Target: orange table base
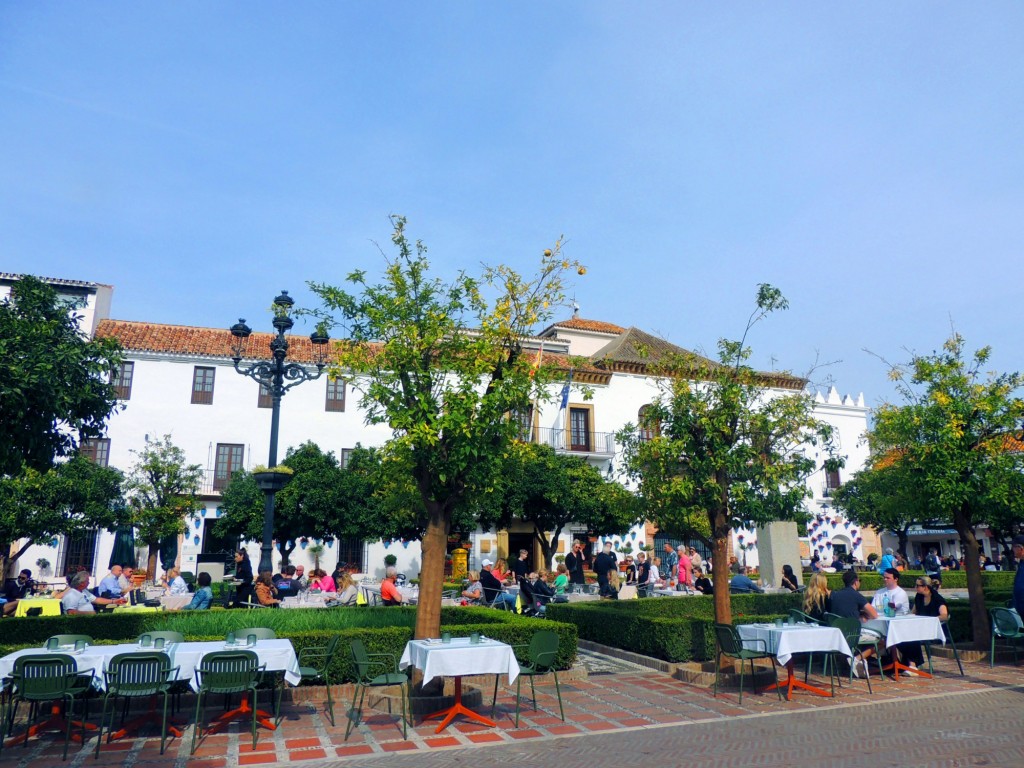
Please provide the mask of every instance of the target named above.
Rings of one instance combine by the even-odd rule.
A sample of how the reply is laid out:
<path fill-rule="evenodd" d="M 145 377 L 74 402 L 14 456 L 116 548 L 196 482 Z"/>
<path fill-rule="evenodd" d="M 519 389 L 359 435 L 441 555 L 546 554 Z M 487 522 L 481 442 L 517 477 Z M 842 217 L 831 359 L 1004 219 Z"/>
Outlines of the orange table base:
<path fill-rule="evenodd" d="M 228 723 L 232 720 L 243 717 L 251 718 L 253 710 L 249 704 L 248 697 L 242 699 L 241 705 L 234 709 L 224 713 L 216 718 L 206 731 L 208 733 L 212 733 Z M 277 727 L 273 720 L 272 715 L 262 710 L 257 709 L 256 714 L 257 720 L 260 725 L 269 730 L 276 730 Z"/>
<path fill-rule="evenodd" d="M 786 690 L 786 699 L 790 700 L 794 688 L 799 688 L 824 697 L 832 697 L 832 693 L 807 683 L 794 676 L 794 663 L 791 659 L 785 666 L 788 673 L 787 679 L 776 684 L 772 684 L 764 687 L 759 690 L 762 692 L 784 687 Z"/>
<path fill-rule="evenodd" d="M 457 715 L 461 715 L 490 727 L 496 727 L 496 722 L 485 717 L 469 709 L 462 704 L 462 682 L 461 677 L 454 677 L 454 690 L 455 700 L 452 706 L 425 716 L 425 720 L 443 717 L 441 724 L 436 729 L 435 733 L 439 733 L 447 727 Z"/>
<path fill-rule="evenodd" d="M 919 668 L 912 668 L 902 663 L 896 656 L 894 651 L 892 655 L 892 662 L 887 666 L 883 667 L 883 672 L 892 673 L 894 680 L 899 680 L 900 675 L 900 671 L 908 672 L 912 672 L 914 676 L 930 678 L 934 677 L 929 673 Z M 909 673 L 907 676 L 911 676 Z"/>
<path fill-rule="evenodd" d="M 156 696 L 150 702 L 150 707 L 148 711 L 122 724 L 119 730 L 109 733 L 108 742 L 125 737 L 131 732 L 140 730 L 143 726 L 151 724 L 159 731 L 162 719 L 161 714 L 156 711 Z M 167 733 L 181 739 L 183 731 L 176 722 L 168 718 L 167 727 Z"/>
<path fill-rule="evenodd" d="M 60 705 L 54 705 L 51 710 L 51 716 L 45 722 L 30 725 L 25 732 L 11 738 L 4 742 L 4 746 L 13 746 L 25 742 L 31 737 L 48 730 L 57 730 L 62 733 L 66 732 L 68 722 L 61 712 Z M 86 731 L 97 731 L 97 726 L 80 721 L 72 720 L 71 739 L 77 742 L 83 741 L 81 731 L 83 724 Z"/>

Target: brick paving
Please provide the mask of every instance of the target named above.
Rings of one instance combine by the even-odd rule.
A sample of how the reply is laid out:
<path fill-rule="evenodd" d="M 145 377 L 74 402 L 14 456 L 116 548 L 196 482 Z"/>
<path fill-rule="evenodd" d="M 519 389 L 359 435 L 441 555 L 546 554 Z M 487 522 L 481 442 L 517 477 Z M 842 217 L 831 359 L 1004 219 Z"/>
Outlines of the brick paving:
<path fill-rule="evenodd" d="M 105 746 L 98 761 L 92 758 L 93 739 L 71 749 L 67 764 L 125 768 L 223 768 L 240 765 L 284 764 L 328 768 L 477 765 L 496 756 L 479 754 L 480 747 L 499 748 L 501 761 L 539 761 L 562 768 L 652 757 L 660 764 L 698 764 L 705 768 L 732 766 L 791 766 L 825 762 L 829 767 L 892 764 L 915 767 L 1024 766 L 1024 668 L 1002 663 L 990 670 L 986 661 L 965 663 L 966 676 L 961 678 L 952 660 L 936 658 L 936 679 L 917 678 L 875 682 L 872 696 L 860 680 L 828 699 L 796 690 L 791 701 L 779 701 L 775 694 L 745 695 L 740 705 L 735 689 L 724 689 L 716 700 L 707 685 L 686 683 L 670 675 L 586 651 L 580 659 L 588 671 L 568 676 L 562 686 L 566 721 L 561 721 L 552 683 L 537 686 L 538 710 L 524 697 L 519 728 L 514 727 L 515 688 L 499 688 L 495 729 L 458 720 L 444 732 L 435 735 L 435 724 L 418 722 L 403 741 L 398 716 L 370 709 L 347 743 L 344 739 L 347 689 L 341 688 L 335 710 L 337 726 L 332 727 L 318 704 L 287 703 L 282 724 L 276 732 L 261 730 L 255 750 L 241 724 L 204 739 L 194 757 L 190 758 L 191 726 L 182 739 L 171 740 L 163 757 L 153 733 Z M 61 737 L 54 733 L 0 752 L 3 768 L 51 768 L 60 763 Z"/>

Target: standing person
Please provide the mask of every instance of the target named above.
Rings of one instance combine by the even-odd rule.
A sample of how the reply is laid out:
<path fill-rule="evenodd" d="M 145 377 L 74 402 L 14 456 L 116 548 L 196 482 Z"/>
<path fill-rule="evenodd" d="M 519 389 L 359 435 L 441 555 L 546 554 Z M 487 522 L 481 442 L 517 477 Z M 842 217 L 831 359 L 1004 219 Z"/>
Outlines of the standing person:
<path fill-rule="evenodd" d="M 661 573 L 661 559 L 656 556 L 652 558 L 650 565 L 650 573 L 648 581 L 648 595 L 652 590 L 662 588 L 666 586 L 666 580 L 663 579 Z"/>
<path fill-rule="evenodd" d="M 528 551 L 525 549 L 519 549 L 518 558 L 512 563 L 512 573 L 514 576 L 514 582 L 517 583 L 522 579 L 526 578 L 530 572 L 530 566 L 528 562 Z"/>
<path fill-rule="evenodd" d="M 1024 535 L 1017 535 L 1012 542 L 1012 547 L 1013 555 L 1016 559 L 1016 571 L 1013 589 L 1013 598 L 1016 609 L 1019 615 L 1024 617 Z"/>
<path fill-rule="evenodd" d="M 631 555 L 627 555 L 625 558 L 625 583 L 628 585 L 637 583 L 637 570 Z"/>
<path fill-rule="evenodd" d="M 566 555 L 565 562 L 570 583 L 583 586 L 585 582 L 584 567 L 590 562 L 581 542 L 578 539 L 573 542 L 572 550 Z"/>
<path fill-rule="evenodd" d="M 612 551 L 612 543 L 609 541 L 605 541 L 602 552 L 598 554 L 594 561 L 594 569 L 596 573 L 599 586 L 599 594 L 602 596 L 609 596 L 610 590 L 608 577 L 609 571 L 615 570 L 617 573 L 617 567 L 615 555 Z"/>
<path fill-rule="evenodd" d="M 704 570 L 705 566 L 703 559 L 694 547 L 690 546 L 688 551 L 690 559 L 694 569 L 694 573 L 698 569 Z"/>
<path fill-rule="evenodd" d="M 243 549 L 236 549 L 234 554 L 235 564 L 235 579 L 239 582 L 236 587 L 234 603 L 234 607 L 240 607 L 244 604 L 254 602 L 254 591 L 253 586 L 254 572 L 247 552 Z"/>
<path fill-rule="evenodd" d="M 930 548 L 923 561 L 924 569 L 929 578 L 934 579 L 940 578 L 941 572 L 941 562 L 938 556 L 935 548 Z"/>
<path fill-rule="evenodd" d="M 664 545 L 664 555 L 662 558 L 662 567 L 659 569 L 662 577 L 665 581 L 669 582 L 668 586 L 671 586 L 671 582 L 678 578 L 678 567 L 679 559 L 671 544 L 667 542 Z"/>
<path fill-rule="evenodd" d="M 877 569 L 880 574 L 884 574 L 887 569 L 896 569 L 896 559 L 894 556 L 892 548 L 886 548 L 883 556 L 879 561 Z"/>
<path fill-rule="evenodd" d="M 651 573 L 651 565 L 647 560 L 647 556 L 645 552 L 641 551 L 637 557 L 638 564 L 637 567 L 637 575 L 638 597 L 646 597 L 650 595 L 651 587 L 650 577 Z"/>
<path fill-rule="evenodd" d="M 681 544 L 678 548 L 678 564 L 677 568 L 678 584 L 678 588 L 688 594 L 690 593 L 694 585 L 693 568 L 693 564 L 688 554 L 688 550 L 686 546 Z"/>

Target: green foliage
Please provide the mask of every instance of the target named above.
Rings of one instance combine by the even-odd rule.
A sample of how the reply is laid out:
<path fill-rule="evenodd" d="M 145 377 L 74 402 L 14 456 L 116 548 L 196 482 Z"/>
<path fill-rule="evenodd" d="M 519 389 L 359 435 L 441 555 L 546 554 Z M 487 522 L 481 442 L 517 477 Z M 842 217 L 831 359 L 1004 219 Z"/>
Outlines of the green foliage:
<path fill-rule="evenodd" d="M 122 473 L 115 468 L 103 467 L 82 456 L 76 456 L 45 471 L 40 471 L 27 467 L 17 476 L 0 479 L 0 560 L 10 554 L 10 561 L 17 560 L 34 542 L 45 541 L 60 535 L 73 535 L 103 527 L 112 527 L 122 522 L 123 514 L 118 510 L 121 497 Z M 12 554 L 7 543 L 23 540 L 21 547 Z"/>
<path fill-rule="evenodd" d="M 647 515 L 661 530 L 682 538 L 696 537 L 714 545 L 716 600 L 722 621 L 729 621 L 726 543 L 733 528 L 768 523 L 775 520 L 805 520 L 806 477 L 824 466 L 838 466 L 842 462 L 833 456 L 831 427 L 813 417 L 814 399 L 803 391 L 804 381 L 784 374 L 761 374 L 747 365 L 752 351 L 744 344 L 751 327 L 771 312 L 788 306 L 780 291 L 763 283 L 758 289 L 757 304 L 740 342 L 723 339 L 719 342 L 719 363 L 692 354 L 661 361 L 651 368 L 662 375 L 660 393 L 645 411 L 642 425 L 627 425 L 618 436 L 623 446 L 626 475 L 637 484 Z M 820 463 L 811 458 L 815 449 L 826 458 Z"/>
<path fill-rule="evenodd" d="M 162 541 L 185 532 L 187 524 L 185 517 L 202 508 L 198 496 L 203 476 L 203 468 L 197 464 L 187 464 L 184 451 L 172 443 L 170 434 L 155 441 L 147 440 L 142 450 L 132 451 L 136 458 L 125 485 L 129 501 L 130 525 L 135 529 L 137 538 L 149 546 L 150 572 L 155 568 L 156 554 Z"/>
<path fill-rule="evenodd" d="M 0 428 L 0 477 L 20 474 L 23 465 L 42 472 L 52 467 L 56 459 L 72 456 L 77 450 L 80 440 L 103 437 L 106 420 L 117 404 L 115 389 L 110 383 L 110 371 L 120 362 L 119 347 L 114 339 L 86 339 L 79 328 L 81 316 L 74 311 L 82 305 L 63 301 L 53 288 L 35 277 L 25 276 L 12 285 L 10 299 L 0 304 Z"/>
<path fill-rule="evenodd" d="M 572 522 L 602 535 L 624 534 L 640 519 L 635 497 L 616 482 L 607 480 L 600 471 L 579 457 L 556 454 L 552 448 L 539 444 L 517 443 L 510 448 L 500 482 L 501 514 L 496 525 L 507 528 L 517 518 L 533 524 L 534 536 L 541 546 L 544 558 L 549 567 L 556 543 L 563 529 Z"/>
<path fill-rule="evenodd" d="M 981 572 L 981 579 L 982 586 L 985 591 L 1012 589 L 1014 572 L 998 571 L 996 572 Z M 942 590 L 967 589 L 967 573 L 963 570 L 942 572 Z M 877 590 L 883 587 L 881 575 L 876 571 L 865 571 L 858 574 L 860 578 L 860 591 L 867 592 Z M 904 571 L 900 573 L 899 585 L 912 595 L 916 579 L 925 576 L 924 571 Z M 838 573 L 825 574 L 829 584 L 829 588 L 833 590 L 843 588 L 842 574 Z"/>
<path fill-rule="evenodd" d="M 870 526 L 879 532 L 892 531 L 897 534 L 899 541 L 898 550 L 906 554 L 909 526 L 916 524 L 926 524 L 942 517 L 941 510 L 932 508 L 930 499 L 920 486 L 923 479 L 920 474 L 901 463 L 893 465 L 861 470 L 834 492 L 833 501 L 835 507 L 846 512 L 849 519 L 863 526 Z"/>

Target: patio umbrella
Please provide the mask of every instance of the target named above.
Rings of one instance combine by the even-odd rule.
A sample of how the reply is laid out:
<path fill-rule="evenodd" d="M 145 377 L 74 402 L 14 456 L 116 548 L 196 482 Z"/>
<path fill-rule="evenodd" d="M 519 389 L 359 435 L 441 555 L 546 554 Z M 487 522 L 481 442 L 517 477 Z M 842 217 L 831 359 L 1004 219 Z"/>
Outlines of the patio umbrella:
<path fill-rule="evenodd" d="M 160 545 L 160 558 L 162 569 L 166 571 L 171 568 L 174 567 L 178 552 L 178 534 L 174 534 L 161 540 Z"/>
<path fill-rule="evenodd" d="M 129 526 L 118 526 L 114 532 L 114 540 L 109 563 L 108 568 L 118 565 L 123 565 L 128 564 L 134 566 L 136 557 L 134 529 Z"/>

